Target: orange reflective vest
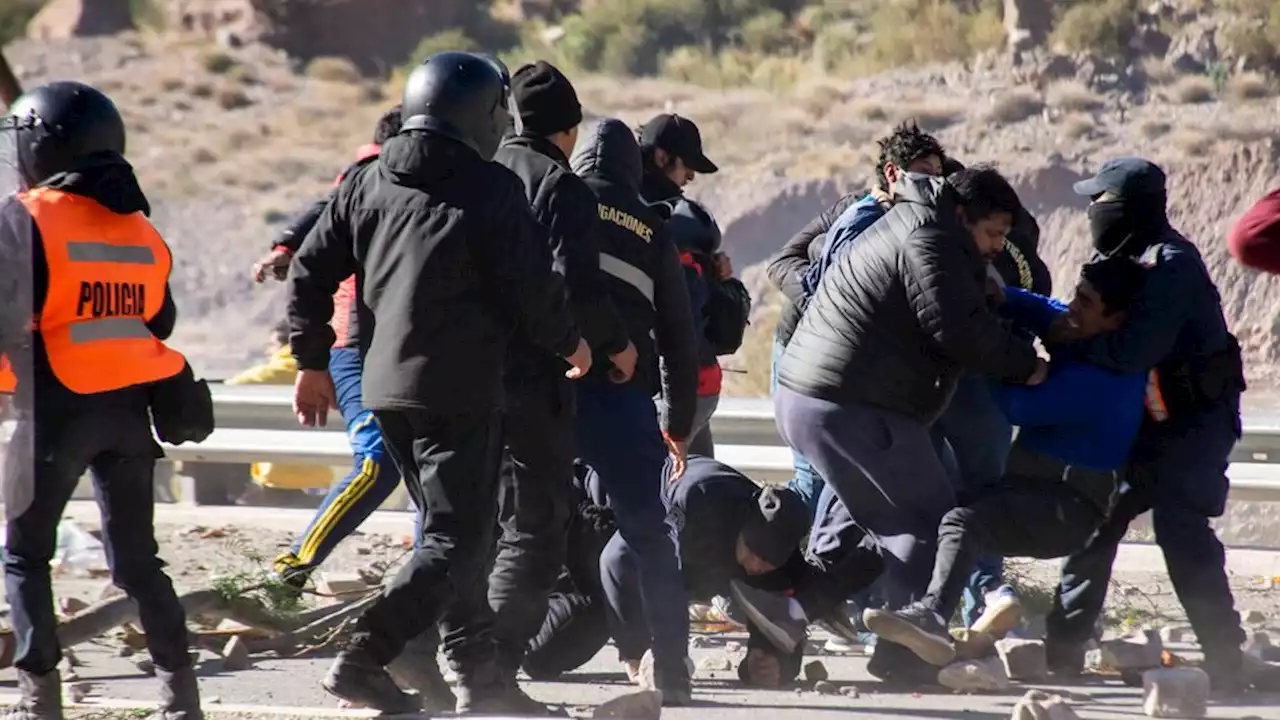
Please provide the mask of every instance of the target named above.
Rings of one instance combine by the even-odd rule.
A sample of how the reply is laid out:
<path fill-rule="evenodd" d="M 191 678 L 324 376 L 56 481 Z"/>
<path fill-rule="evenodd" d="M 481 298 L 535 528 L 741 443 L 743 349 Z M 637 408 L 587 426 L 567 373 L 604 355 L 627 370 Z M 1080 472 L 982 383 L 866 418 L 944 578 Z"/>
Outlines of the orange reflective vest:
<path fill-rule="evenodd" d="M 1163 422 L 1169 419 L 1169 412 L 1160 387 L 1159 372 L 1153 369 L 1148 372 L 1144 404 L 1149 417 L 1156 422 Z"/>
<path fill-rule="evenodd" d="M 12 394 L 16 391 L 17 379 L 10 362 L 7 356 L 0 355 L 0 394 Z"/>
<path fill-rule="evenodd" d="M 171 266 L 171 254 L 164 241 L 141 212 L 121 216 L 86 197 L 47 188 L 40 188 L 17 195 L 39 228 L 48 267 L 48 292 L 34 326 L 42 337 L 52 372 L 67 389 L 78 394 L 95 394 L 158 381 L 177 375 L 186 366 L 184 357 L 161 342 L 146 325 L 161 309 Z"/>

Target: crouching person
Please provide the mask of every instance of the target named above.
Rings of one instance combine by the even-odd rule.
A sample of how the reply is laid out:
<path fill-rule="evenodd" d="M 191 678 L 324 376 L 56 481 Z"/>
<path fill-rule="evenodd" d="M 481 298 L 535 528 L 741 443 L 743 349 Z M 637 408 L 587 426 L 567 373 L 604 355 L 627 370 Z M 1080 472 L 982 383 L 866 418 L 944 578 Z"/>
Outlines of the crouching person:
<path fill-rule="evenodd" d="M 923 600 L 898 611 L 867 610 L 863 617 L 868 628 L 885 639 L 903 645 L 932 665 L 944 665 L 955 657 L 955 649 L 945 624 L 957 607 L 974 566 L 983 554 L 1047 559 L 1065 556 L 1081 549 L 1107 517 L 1143 417 L 1147 372 L 1117 372 L 1070 358 L 1053 363 L 1047 378 L 1040 386 L 1003 386 L 996 397 L 1011 422 L 1021 428 L 1000 483 L 967 505 L 950 510 L 941 521 L 932 579 Z M 1074 299 L 1067 309 L 1048 298 L 1017 289 L 1007 289 L 1001 313 L 1045 340 L 1066 333 L 1082 339 L 1120 328 L 1133 297 L 1142 287 L 1144 268 L 1129 257 L 1117 256 L 1084 265 Z M 1016 597 L 989 605 L 976 625 L 1003 626 L 997 615 L 1017 612 Z"/>
<path fill-rule="evenodd" d="M 0 202 L 0 241 L 5 259 L 0 284 L 7 294 L 0 316 L 0 348 L 15 361 L 18 426 L 6 460 L 4 501 L 6 522 L 5 585 L 17 647 L 14 656 L 21 698 L 6 717 L 57 720 L 64 714 L 58 664 L 61 658 L 50 576 L 61 516 L 84 471 L 92 468 L 103 521 L 103 539 L 114 582 L 135 601 L 163 692 L 159 715 L 164 720 L 192 720 L 202 717 L 196 679 L 188 652 L 186 616 L 160 558 L 154 534 L 153 477 L 155 461 L 164 455 L 152 435 L 152 411 L 161 437 L 177 443 L 185 440 L 167 432 L 166 419 L 183 423 L 183 402 L 194 382 L 183 356 L 163 343 L 173 330 L 177 314 L 167 285 L 172 261 L 168 246 L 148 220 L 149 205 L 125 157 L 125 125 L 115 105 L 101 92 L 77 82 L 57 82 L 34 89 L 13 104 L 2 131 L 13 133 L 22 190 Z M 189 439 L 203 439 L 213 427 L 210 403 L 206 428 Z"/>
<path fill-rule="evenodd" d="M 808 509 L 800 497 L 788 489 L 762 488 L 734 469 L 709 457 L 692 455 L 683 478 L 665 490 L 672 523 L 678 528 L 684 586 L 690 599 L 701 602 L 728 593 L 731 581 L 740 580 L 762 589 L 781 592 L 793 588 L 806 566 L 799 544 L 809 525 Z M 649 683 L 642 661 L 651 643 L 638 601 L 640 577 L 634 551 L 615 537 L 612 511 L 604 507 L 597 476 L 581 462 L 577 468 L 581 502 L 571 524 L 569 560 L 558 592 L 553 595 L 543 629 L 528 648 L 524 669 L 534 679 L 549 680 L 583 665 L 600 651 L 610 639 L 609 612 L 618 617 L 614 638 L 633 682 Z M 779 651 L 752 625 L 747 656 L 739 667 L 739 677 L 748 684 L 773 687 L 793 681 L 800 671 L 803 645 L 789 653 Z M 670 478 L 674 463 L 668 463 L 663 477 Z"/>

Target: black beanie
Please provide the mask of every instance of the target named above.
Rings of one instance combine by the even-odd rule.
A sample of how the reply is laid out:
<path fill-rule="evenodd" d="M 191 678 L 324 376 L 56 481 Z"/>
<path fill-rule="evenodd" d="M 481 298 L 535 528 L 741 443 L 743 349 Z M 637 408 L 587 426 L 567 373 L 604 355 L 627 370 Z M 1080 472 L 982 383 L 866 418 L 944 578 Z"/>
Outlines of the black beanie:
<path fill-rule="evenodd" d="M 749 509 L 746 521 L 741 531 L 741 537 L 748 550 L 775 567 L 782 567 L 798 549 L 800 541 L 810 527 L 811 516 L 805 503 L 794 493 L 788 489 L 767 487 L 759 493 L 755 506 Z"/>
<path fill-rule="evenodd" d="M 525 130 L 529 134 L 545 137 L 560 132 L 567 131 L 581 123 L 583 118 L 581 105 L 572 83 L 554 66 L 543 60 L 520 68 L 512 77 L 512 94 Z"/>

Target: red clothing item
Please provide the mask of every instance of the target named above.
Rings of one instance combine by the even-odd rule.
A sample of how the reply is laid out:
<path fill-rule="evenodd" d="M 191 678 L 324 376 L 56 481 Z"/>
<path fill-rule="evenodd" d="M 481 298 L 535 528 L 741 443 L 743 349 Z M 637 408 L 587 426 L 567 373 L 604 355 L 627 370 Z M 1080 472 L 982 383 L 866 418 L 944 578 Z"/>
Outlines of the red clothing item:
<path fill-rule="evenodd" d="M 1280 189 L 1275 189 L 1254 204 L 1234 225 L 1227 236 L 1227 246 L 1231 255 L 1244 266 L 1272 274 L 1280 274 Z"/>

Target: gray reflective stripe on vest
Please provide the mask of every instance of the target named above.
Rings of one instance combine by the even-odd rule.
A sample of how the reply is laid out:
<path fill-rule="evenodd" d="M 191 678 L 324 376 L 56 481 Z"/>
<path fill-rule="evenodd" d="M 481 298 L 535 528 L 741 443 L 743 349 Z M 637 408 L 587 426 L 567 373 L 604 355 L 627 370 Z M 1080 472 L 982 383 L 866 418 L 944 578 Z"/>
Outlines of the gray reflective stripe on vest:
<path fill-rule="evenodd" d="M 655 288 L 653 280 L 649 275 L 639 268 L 616 257 L 605 253 L 600 253 L 600 269 L 610 275 L 631 285 L 644 296 L 651 306 L 655 306 Z"/>
<path fill-rule="evenodd" d="M 155 258 L 151 248 L 144 246 L 124 246 L 94 241 L 73 241 L 67 243 L 69 259 L 73 262 L 106 262 L 126 264 L 155 264 Z"/>
<path fill-rule="evenodd" d="M 81 321 L 72 324 L 70 328 L 70 335 L 73 342 L 82 343 L 113 339 L 142 339 L 154 337 L 142 319 L 135 317 L 110 317 L 98 319 Z"/>

